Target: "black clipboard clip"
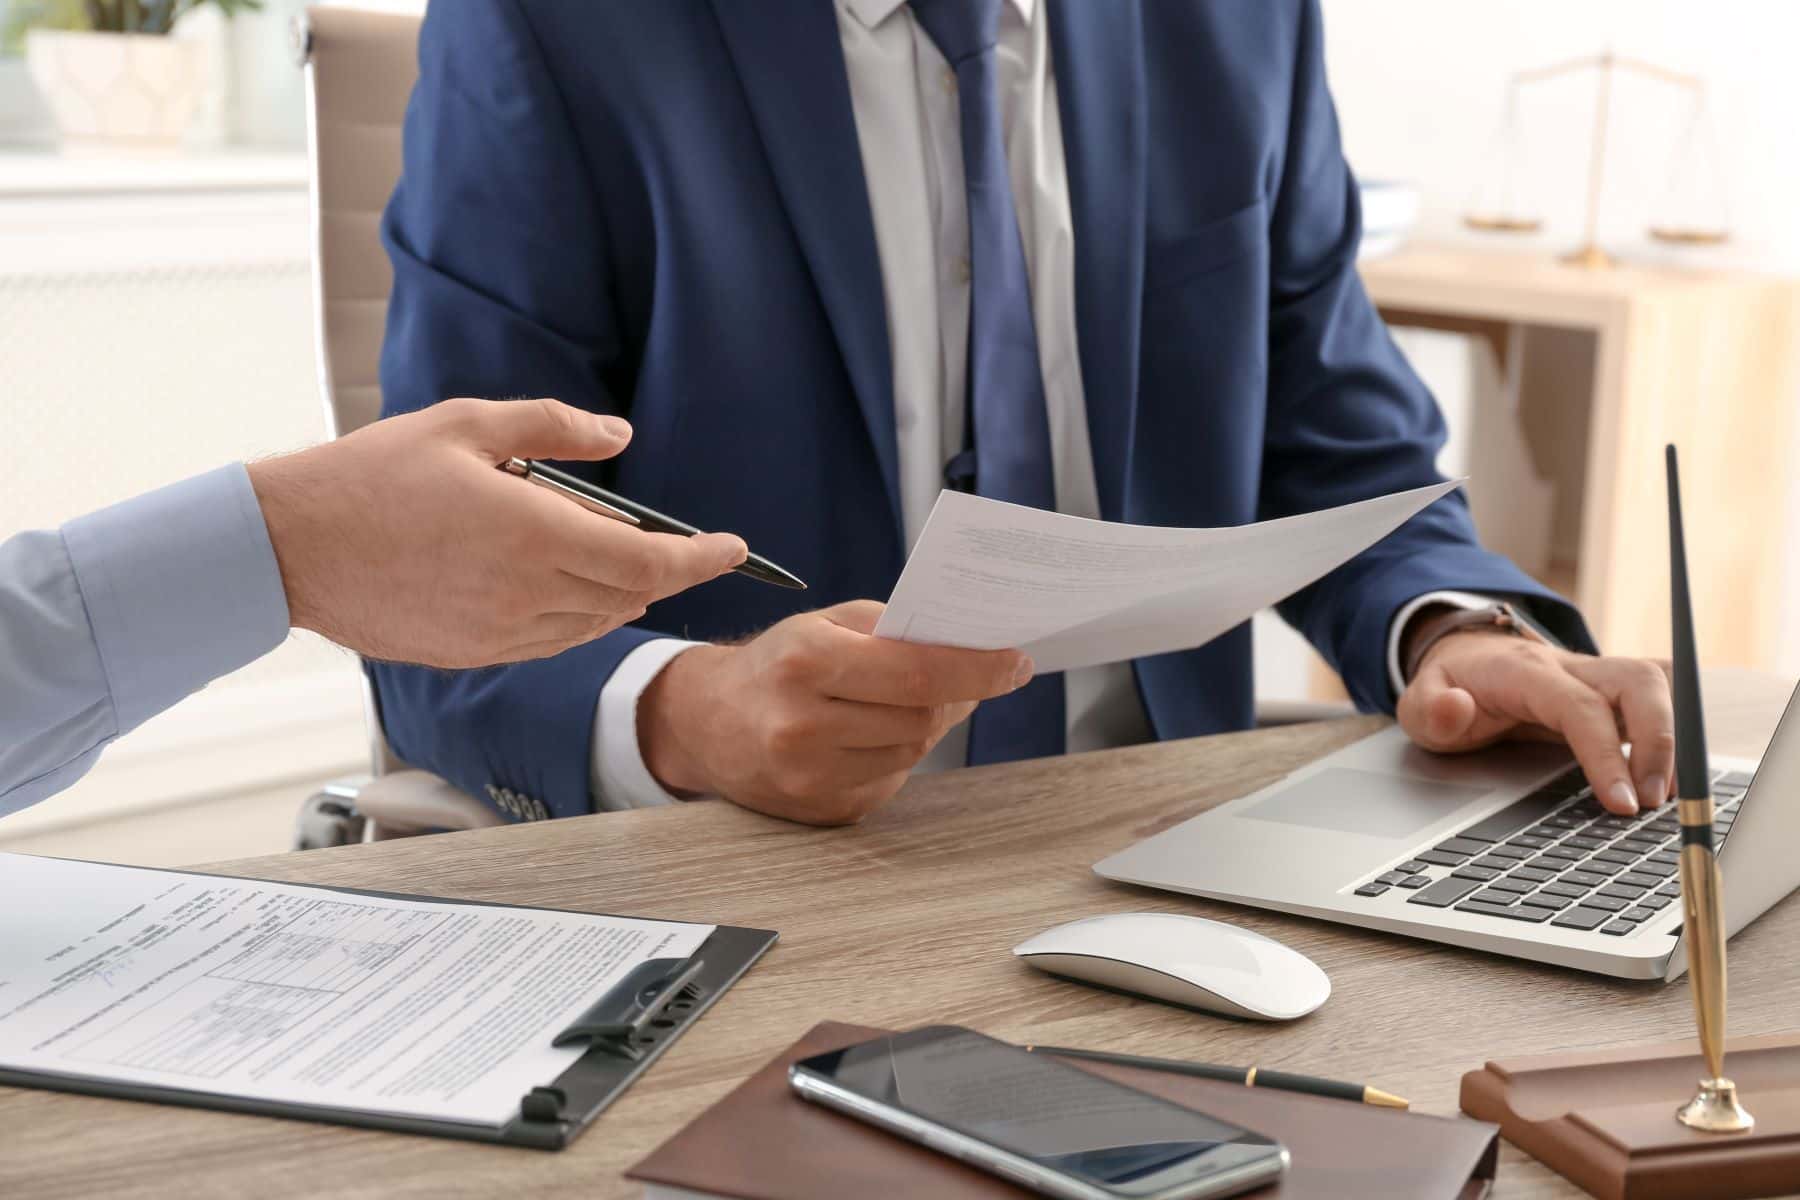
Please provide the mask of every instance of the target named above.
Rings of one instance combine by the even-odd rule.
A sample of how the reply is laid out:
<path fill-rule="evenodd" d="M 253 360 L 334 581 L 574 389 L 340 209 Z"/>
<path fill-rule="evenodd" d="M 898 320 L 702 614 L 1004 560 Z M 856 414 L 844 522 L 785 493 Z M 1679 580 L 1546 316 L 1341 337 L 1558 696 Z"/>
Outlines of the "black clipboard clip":
<path fill-rule="evenodd" d="M 585 1045 L 587 1049 L 553 1081 L 531 1088 L 521 1099 L 519 1114 L 491 1140 L 546 1149 L 562 1149 L 620 1094 L 756 962 L 778 937 L 774 932 L 720 925 L 692 957 L 653 959 L 640 964 L 553 1039 L 554 1046 Z M 464 1126 L 457 1126 L 457 1136 L 468 1136 Z"/>
<path fill-rule="evenodd" d="M 645 1052 L 635 1043 L 670 1003 L 681 997 L 693 1001 L 702 994 L 695 981 L 705 966 L 703 960 L 697 957 L 653 959 L 640 964 L 552 1041 L 557 1048 L 583 1041 L 636 1062 Z"/>
<path fill-rule="evenodd" d="M 696 981 L 706 964 L 697 957 L 652 959 L 639 965 L 552 1040 L 556 1048 L 585 1042 L 589 1047 L 634 1063 L 643 1059 L 649 1050 L 640 1040 L 669 1004 L 679 999 L 698 1001 L 705 991 Z M 539 1085 L 522 1097 L 520 1115 L 524 1121 L 554 1122 L 563 1120 L 568 1094 L 560 1087 Z"/>

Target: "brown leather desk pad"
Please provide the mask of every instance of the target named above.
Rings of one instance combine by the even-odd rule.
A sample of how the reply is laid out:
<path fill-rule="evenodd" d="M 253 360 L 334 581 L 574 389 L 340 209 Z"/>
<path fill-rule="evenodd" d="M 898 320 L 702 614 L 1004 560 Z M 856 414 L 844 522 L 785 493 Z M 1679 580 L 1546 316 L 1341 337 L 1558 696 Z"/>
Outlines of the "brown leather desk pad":
<path fill-rule="evenodd" d="M 888 1031 L 826 1021 L 631 1169 L 628 1178 L 744 1200 L 841 1200 L 851 1197 L 891 1200 L 1009 1200 L 1033 1195 L 1016 1185 L 796 1097 L 787 1084 L 787 1069 L 793 1061 L 884 1035 Z M 1258 1200 L 1477 1200 L 1489 1190 L 1497 1162 L 1497 1129 L 1491 1124 L 1459 1118 L 1442 1118 L 1158 1072 L 1080 1061 L 1072 1064 L 1279 1139 L 1292 1153 L 1292 1164 L 1280 1184 L 1251 1194 Z"/>

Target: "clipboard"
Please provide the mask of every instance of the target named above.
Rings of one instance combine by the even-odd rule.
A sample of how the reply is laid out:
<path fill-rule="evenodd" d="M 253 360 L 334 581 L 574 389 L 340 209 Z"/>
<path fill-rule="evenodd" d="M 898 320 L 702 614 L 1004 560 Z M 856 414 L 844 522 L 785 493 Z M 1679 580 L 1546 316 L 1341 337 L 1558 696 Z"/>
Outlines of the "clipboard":
<path fill-rule="evenodd" d="M 177 1088 L 0 1067 L 0 1085 L 219 1110 L 549 1150 L 565 1149 L 778 940 L 777 931 L 720 925 L 688 959 L 652 959 L 633 970 L 553 1039 L 555 1045 L 586 1041 L 589 1049 L 555 1078 L 522 1095 L 519 1113 L 505 1125 L 491 1126 L 330 1106 L 269 1101 Z M 325 885 L 293 884 L 322 892 L 463 906 L 567 911 L 571 910 Z M 251 882 L 281 882 L 234 876 L 218 877 Z"/>

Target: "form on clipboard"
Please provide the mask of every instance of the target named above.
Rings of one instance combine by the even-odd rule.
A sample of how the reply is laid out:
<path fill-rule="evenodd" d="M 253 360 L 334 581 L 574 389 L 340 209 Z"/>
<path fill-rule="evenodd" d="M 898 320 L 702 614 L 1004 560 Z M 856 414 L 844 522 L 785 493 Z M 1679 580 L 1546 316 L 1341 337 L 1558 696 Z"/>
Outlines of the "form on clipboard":
<path fill-rule="evenodd" d="M 775 941 L 769 931 L 392 895 L 0 853 L 0 1083 L 241 1110 L 552 1148 L 564 1145 Z"/>

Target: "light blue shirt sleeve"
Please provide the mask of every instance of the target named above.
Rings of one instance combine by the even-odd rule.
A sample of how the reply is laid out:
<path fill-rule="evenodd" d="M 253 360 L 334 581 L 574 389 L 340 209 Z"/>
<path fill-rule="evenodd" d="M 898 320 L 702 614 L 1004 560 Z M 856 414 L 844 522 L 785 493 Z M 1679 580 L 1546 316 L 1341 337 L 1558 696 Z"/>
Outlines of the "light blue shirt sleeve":
<path fill-rule="evenodd" d="M 27 532 L 0 543 L 0 817 L 50 796 L 85 774 L 108 743 L 215 679 L 264 655 L 285 640 L 290 620 L 279 568 L 246 468 L 235 464 L 79 518 L 57 531 Z"/>

